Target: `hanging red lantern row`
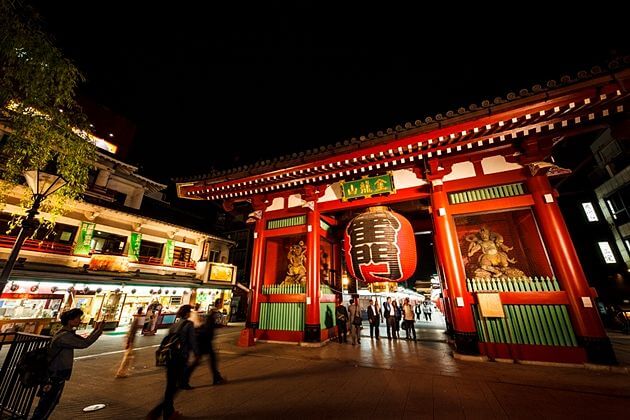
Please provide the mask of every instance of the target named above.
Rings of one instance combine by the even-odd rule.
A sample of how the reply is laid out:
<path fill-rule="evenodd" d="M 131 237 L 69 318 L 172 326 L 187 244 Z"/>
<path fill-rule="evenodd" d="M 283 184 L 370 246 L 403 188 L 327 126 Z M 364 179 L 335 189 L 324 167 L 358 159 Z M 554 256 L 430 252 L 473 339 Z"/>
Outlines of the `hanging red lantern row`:
<path fill-rule="evenodd" d="M 347 268 L 350 275 L 357 279 L 367 283 L 388 281 L 401 282 L 410 278 L 416 270 L 417 253 L 413 228 L 407 219 L 383 206 L 370 207 L 350 221 L 345 230 L 344 248 Z"/>

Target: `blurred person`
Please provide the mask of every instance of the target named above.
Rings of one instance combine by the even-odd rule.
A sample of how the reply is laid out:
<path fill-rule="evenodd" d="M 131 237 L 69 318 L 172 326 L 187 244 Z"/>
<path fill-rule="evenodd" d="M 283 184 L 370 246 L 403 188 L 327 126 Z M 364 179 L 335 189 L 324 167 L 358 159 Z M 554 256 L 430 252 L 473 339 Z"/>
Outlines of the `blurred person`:
<path fill-rule="evenodd" d="M 218 359 L 213 345 L 215 334 L 215 329 L 223 325 L 221 320 L 223 316 L 219 310 L 221 299 L 216 299 L 213 307 L 210 309 L 202 326 L 197 329 L 197 341 L 199 352 L 194 361 L 188 370 L 186 383 L 188 384 L 190 377 L 200 362 L 202 355 L 207 354 L 210 370 L 213 376 L 213 384 L 218 385 L 226 382 L 225 378 L 221 375 L 218 369 Z"/>
<path fill-rule="evenodd" d="M 174 352 L 173 356 L 167 363 L 166 369 L 167 382 L 163 401 L 152 409 L 148 414 L 147 419 L 158 419 L 161 414 L 164 419 L 180 418 L 182 414 L 174 410 L 174 397 L 179 389 L 193 389 L 187 382 L 188 378 L 188 359 L 191 351 L 197 356 L 199 355 L 193 323 L 189 319 L 192 309 L 191 305 L 186 304 L 181 306 L 177 312 L 178 321 L 169 328 L 169 334 L 175 334 L 179 335 L 180 343 L 180 352 Z"/>

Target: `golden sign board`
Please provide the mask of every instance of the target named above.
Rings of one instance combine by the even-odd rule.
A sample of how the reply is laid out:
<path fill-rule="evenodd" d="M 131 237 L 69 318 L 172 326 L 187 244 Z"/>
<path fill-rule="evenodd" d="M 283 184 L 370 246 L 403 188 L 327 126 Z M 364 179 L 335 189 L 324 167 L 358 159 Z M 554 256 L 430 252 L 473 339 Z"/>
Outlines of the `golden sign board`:
<path fill-rule="evenodd" d="M 212 263 L 210 269 L 209 280 L 218 281 L 232 282 L 234 270 L 235 266 L 228 264 L 220 264 Z"/>
<path fill-rule="evenodd" d="M 100 254 L 92 255 L 89 265 L 89 270 L 104 271 L 109 271 L 128 272 L 128 259 L 126 256 L 106 255 Z"/>
<path fill-rule="evenodd" d="M 479 305 L 480 312 L 482 317 L 491 317 L 504 318 L 505 316 L 502 304 L 499 293 L 477 293 L 477 298 Z"/>

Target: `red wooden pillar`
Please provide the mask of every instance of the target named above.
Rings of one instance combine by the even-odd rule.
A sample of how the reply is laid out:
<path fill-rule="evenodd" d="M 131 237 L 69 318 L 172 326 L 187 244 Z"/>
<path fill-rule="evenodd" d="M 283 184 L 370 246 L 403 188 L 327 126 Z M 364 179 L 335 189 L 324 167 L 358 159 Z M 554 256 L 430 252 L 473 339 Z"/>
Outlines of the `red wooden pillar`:
<path fill-rule="evenodd" d="M 609 339 L 606 334 L 599 316 L 596 305 L 592 298 L 592 294 L 562 215 L 556 200 L 556 195 L 546 175 L 536 175 L 528 178 L 527 185 L 534 201 L 534 211 L 555 272 L 560 284 L 567 293 L 570 305 L 572 322 L 580 345 L 585 348 L 589 360 L 596 363 L 616 363 L 615 356 Z"/>
<path fill-rule="evenodd" d="M 448 199 L 441 180 L 433 180 L 431 198 L 432 216 L 434 224 L 435 244 L 447 286 L 448 305 L 452 314 L 451 320 L 456 348 L 458 352 L 465 354 L 478 354 L 478 337 L 471 307 L 473 300 L 471 295 L 466 289 L 465 274 L 463 262 L 460 251 L 454 221 L 448 213 Z"/>
<path fill-rule="evenodd" d="M 307 266 L 306 305 L 305 328 L 305 342 L 321 342 L 320 311 L 320 216 L 319 212 L 316 208 L 316 203 L 313 203 L 313 209 L 308 211 L 307 216 Z"/>
<path fill-rule="evenodd" d="M 265 216 L 255 222 L 254 236 L 252 250 L 252 257 L 250 273 L 250 287 L 248 307 L 248 315 L 245 329 L 241 333 L 238 344 L 240 346 L 249 346 L 254 345 L 255 330 L 257 329 L 259 324 L 260 304 L 260 293 L 263 281 L 263 268 L 264 246 L 265 240 L 264 236 L 265 230 Z"/>
<path fill-rule="evenodd" d="M 441 249 L 437 245 L 436 234 L 434 230 L 434 240 L 433 238 L 435 253 L 435 263 L 442 291 L 441 301 L 444 318 L 445 316 L 446 330 L 447 334 L 452 335 L 454 331 L 453 328 L 453 321 L 454 315 L 451 307 L 452 303 L 449 294 L 448 286 L 445 281 L 445 276 L 442 264 L 443 264 L 444 258 L 441 254 Z"/>

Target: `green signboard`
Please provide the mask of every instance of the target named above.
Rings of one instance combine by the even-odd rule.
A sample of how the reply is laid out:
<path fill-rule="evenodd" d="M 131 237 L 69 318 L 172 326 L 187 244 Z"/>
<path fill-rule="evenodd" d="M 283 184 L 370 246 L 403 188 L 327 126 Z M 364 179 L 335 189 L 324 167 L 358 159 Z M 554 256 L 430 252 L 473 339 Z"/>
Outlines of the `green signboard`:
<path fill-rule="evenodd" d="M 139 259 L 142 233 L 132 232 L 130 236 L 130 240 L 128 252 L 128 262 L 137 262 Z"/>
<path fill-rule="evenodd" d="M 91 250 L 91 242 L 95 228 L 95 223 L 86 222 L 82 222 L 80 227 L 75 246 L 74 250 L 74 254 L 79 255 L 83 255 L 88 256 Z"/>
<path fill-rule="evenodd" d="M 164 265 L 172 265 L 173 263 L 175 246 L 174 241 L 169 239 L 166 243 L 164 250 L 164 257 L 163 261 Z"/>
<path fill-rule="evenodd" d="M 341 182 L 343 201 L 358 198 L 365 198 L 386 193 L 395 193 L 395 189 L 391 173 L 373 177 L 366 177 L 358 180 Z"/>

